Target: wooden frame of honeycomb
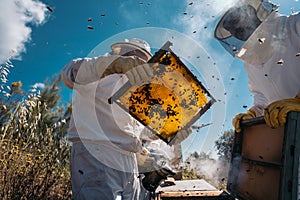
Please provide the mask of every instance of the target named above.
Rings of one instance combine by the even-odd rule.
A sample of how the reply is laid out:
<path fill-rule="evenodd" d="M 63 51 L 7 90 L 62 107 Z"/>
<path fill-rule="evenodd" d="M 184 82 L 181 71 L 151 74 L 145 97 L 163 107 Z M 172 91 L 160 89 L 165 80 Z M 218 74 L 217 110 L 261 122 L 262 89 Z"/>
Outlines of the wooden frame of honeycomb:
<path fill-rule="evenodd" d="M 118 91 L 113 96 L 110 100 L 115 102 L 124 109 L 130 113 L 133 117 L 144 125 L 164 141 L 169 144 L 179 130 L 190 127 L 196 121 L 206 112 L 215 101 L 213 98 L 202 84 L 176 55 L 169 47 L 173 44 L 168 41 L 155 54 L 148 62 L 152 69 L 154 75 L 149 83 L 140 86 L 136 85 L 132 85 L 128 82 Z"/>

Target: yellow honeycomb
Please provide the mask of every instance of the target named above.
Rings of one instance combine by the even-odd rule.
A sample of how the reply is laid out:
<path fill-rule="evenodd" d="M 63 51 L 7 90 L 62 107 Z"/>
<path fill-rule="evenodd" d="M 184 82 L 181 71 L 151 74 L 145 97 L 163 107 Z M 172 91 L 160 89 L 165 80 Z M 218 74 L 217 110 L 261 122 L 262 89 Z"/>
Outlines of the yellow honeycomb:
<path fill-rule="evenodd" d="M 209 95 L 205 88 L 180 60 L 173 52 L 166 51 L 154 63 L 150 63 L 154 75 L 149 83 L 141 86 L 134 85 L 119 98 L 119 102 L 122 106 L 129 110 L 130 114 L 150 129 L 164 141 L 169 142 L 176 134 L 179 130 L 186 127 L 191 121 L 196 121 L 195 117 L 200 117 L 199 112 L 209 101 Z"/>

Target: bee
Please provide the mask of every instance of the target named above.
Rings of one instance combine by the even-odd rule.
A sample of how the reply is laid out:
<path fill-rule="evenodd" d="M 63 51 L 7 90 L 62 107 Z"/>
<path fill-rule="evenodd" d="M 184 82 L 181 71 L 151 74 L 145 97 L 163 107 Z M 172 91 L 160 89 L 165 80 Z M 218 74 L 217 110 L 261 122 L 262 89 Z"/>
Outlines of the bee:
<path fill-rule="evenodd" d="M 93 30 L 95 28 L 92 26 L 88 26 L 86 27 L 90 30 Z"/>
<path fill-rule="evenodd" d="M 283 59 L 279 59 L 281 60 L 277 61 L 277 64 L 282 65 L 284 64 L 284 60 Z"/>
<path fill-rule="evenodd" d="M 54 11 L 54 9 L 52 7 L 48 6 L 46 7 L 52 14 Z"/>
<path fill-rule="evenodd" d="M 266 38 L 258 38 L 259 43 L 262 44 L 265 42 Z"/>

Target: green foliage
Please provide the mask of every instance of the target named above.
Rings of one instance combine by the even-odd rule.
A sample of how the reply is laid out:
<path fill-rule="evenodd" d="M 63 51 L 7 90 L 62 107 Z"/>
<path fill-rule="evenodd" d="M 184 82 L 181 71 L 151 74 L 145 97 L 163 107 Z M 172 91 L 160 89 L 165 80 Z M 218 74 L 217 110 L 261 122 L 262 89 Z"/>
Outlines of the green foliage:
<path fill-rule="evenodd" d="M 46 83 L 46 87 L 41 91 L 32 92 L 27 95 L 21 88 L 21 82 L 13 82 L 10 87 L 4 85 L 7 83 L 2 80 L 1 86 L 0 105 L 0 199 L 71 199 L 71 190 L 69 166 L 69 161 L 70 147 L 65 137 L 70 117 L 71 109 L 70 105 L 66 108 L 59 104 L 60 99 L 59 94 L 59 78 L 55 78 L 51 83 Z"/>
<path fill-rule="evenodd" d="M 182 172 L 182 180 L 189 180 L 202 179 L 206 180 L 205 175 L 198 173 L 196 169 L 188 168 L 190 167 L 185 167 Z"/>
<path fill-rule="evenodd" d="M 194 153 L 191 153 L 189 157 L 185 160 L 184 165 L 182 172 L 182 179 L 184 180 L 203 179 L 207 181 L 207 182 L 211 182 L 210 175 L 203 170 L 204 164 L 205 162 L 205 166 L 208 163 L 213 163 L 217 162 L 213 159 L 209 157 L 209 155 L 203 152 L 199 153 L 195 151 Z"/>
<path fill-rule="evenodd" d="M 234 137 L 234 130 L 227 130 L 229 131 L 225 131 L 222 136 L 221 135 L 215 143 L 215 147 L 217 148 L 217 153 L 219 157 L 219 159 L 224 160 L 222 161 L 230 162 L 231 156 L 232 148 Z"/>

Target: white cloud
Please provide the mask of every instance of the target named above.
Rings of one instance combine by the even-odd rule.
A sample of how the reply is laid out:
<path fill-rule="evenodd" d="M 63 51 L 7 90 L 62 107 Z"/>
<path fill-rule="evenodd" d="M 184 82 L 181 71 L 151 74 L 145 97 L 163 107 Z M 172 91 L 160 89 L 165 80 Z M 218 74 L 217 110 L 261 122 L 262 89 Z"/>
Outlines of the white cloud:
<path fill-rule="evenodd" d="M 217 52 L 212 45 L 212 41 L 216 42 L 213 35 L 214 31 L 214 27 L 216 24 L 216 22 L 225 11 L 236 4 L 238 0 L 214 0 L 194 1 L 192 5 L 188 4 L 192 1 L 186 0 L 186 14 L 183 18 L 182 15 L 175 19 L 178 24 L 183 28 L 184 33 L 196 39 L 200 44 L 204 46 L 207 51 L 213 54 Z M 220 55 L 215 55 L 214 58 L 219 58 Z"/>
<path fill-rule="evenodd" d="M 46 16 L 46 5 L 41 2 L 37 0 L 21 0 L 23 1 L 15 0 L 1 0 L 0 3 L 1 10 L 0 21 L 0 63 L 3 63 L 9 56 L 18 57 L 22 52 L 26 52 L 26 48 L 25 46 L 26 42 L 30 41 L 31 35 L 31 29 L 29 25 L 39 25 L 45 22 Z"/>
<path fill-rule="evenodd" d="M 34 83 L 36 84 L 32 85 L 30 90 L 28 90 L 32 93 L 35 93 L 40 91 L 40 90 L 45 88 L 45 84 L 43 83 Z"/>
<path fill-rule="evenodd" d="M 190 5 L 188 4 L 192 1 L 186 0 L 186 7 L 185 16 L 180 15 L 175 19 L 178 25 L 182 28 L 184 33 L 190 36 L 196 40 L 207 52 L 217 65 L 221 75 L 223 78 L 230 74 L 238 76 L 241 69 L 238 69 L 233 72 L 230 66 L 234 60 L 232 56 L 222 47 L 214 37 L 214 29 L 218 20 L 219 20 L 223 13 L 236 4 L 240 0 L 213 0 L 195 1 Z"/>
<path fill-rule="evenodd" d="M 45 88 L 45 84 L 43 83 L 34 83 L 36 84 L 32 85 L 32 88 L 38 88 L 42 89 Z"/>
<path fill-rule="evenodd" d="M 186 11 L 186 16 L 184 17 L 180 16 L 175 20 L 178 22 L 183 26 L 186 33 L 189 34 L 196 30 L 197 30 L 197 39 L 201 40 L 202 41 L 207 41 L 207 39 L 211 39 L 212 38 L 212 34 L 211 33 L 207 31 L 203 31 L 203 28 L 208 25 L 212 24 L 216 19 L 217 18 L 229 8 L 236 4 L 237 0 L 212 0 L 198 1 L 194 1 L 192 5 L 188 5 L 189 1 L 187 0 L 186 3 L 187 6 Z M 202 31 L 198 29 L 202 28 Z"/>

